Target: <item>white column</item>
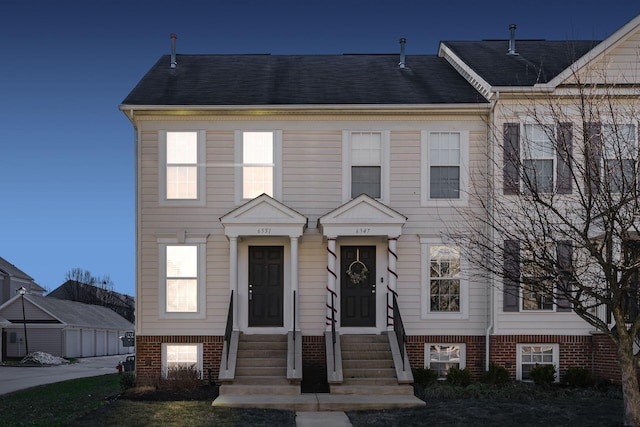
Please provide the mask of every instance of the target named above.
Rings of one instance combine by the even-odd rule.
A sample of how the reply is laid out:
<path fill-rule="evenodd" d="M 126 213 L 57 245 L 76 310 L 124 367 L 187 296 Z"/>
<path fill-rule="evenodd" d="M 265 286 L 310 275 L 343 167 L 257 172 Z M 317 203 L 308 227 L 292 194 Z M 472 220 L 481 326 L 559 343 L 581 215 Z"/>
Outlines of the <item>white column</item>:
<path fill-rule="evenodd" d="M 299 323 L 299 308 L 297 305 L 297 301 L 299 301 L 299 292 L 298 263 L 298 251 L 299 237 L 290 237 L 291 253 L 291 282 L 292 298 L 295 296 L 292 306 L 295 307 L 295 326 L 298 330 L 300 326 Z"/>
<path fill-rule="evenodd" d="M 238 302 L 239 298 L 238 291 L 238 260 L 237 237 L 229 237 L 229 277 L 230 291 L 233 291 L 234 300 L 233 301 L 233 330 L 238 330 L 238 309 L 239 305 Z"/>
<path fill-rule="evenodd" d="M 331 330 L 333 310 L 335 308 L 337 311 L 337 299 L 336 285 L 337 277 L 336 262 L 337 258 L 336 251 L 336 237 L 327 238 L 327 312 L 326 319 L 327 331 Z M 336 310 L 335 316 L 337 317 L 337 312 Z"/>
<path fill-rule="evenodd" d="M 398 276 L 397 271 L 397 238 L 388 237 L 388 267 L 387 300 L 388 304 L 387 309 L 387 324 L 388 330 L 393 330 L 393 303 L 392 294 L 397 295 L 397 280 Z"/>

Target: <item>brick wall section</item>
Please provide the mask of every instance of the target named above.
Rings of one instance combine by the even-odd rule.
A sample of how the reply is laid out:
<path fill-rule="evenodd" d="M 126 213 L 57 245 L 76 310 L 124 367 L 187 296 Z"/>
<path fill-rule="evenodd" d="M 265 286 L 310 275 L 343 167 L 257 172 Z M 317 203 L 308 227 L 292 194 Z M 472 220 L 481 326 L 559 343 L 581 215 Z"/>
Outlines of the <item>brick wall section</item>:
<path fill-rule="evenodd" d="M 615 383 L 621 383 L 621 372 L 617 356 L 617 349 L 615 344 L 610 337 L 601 333 L 593 334 L 594 362 L 593 373 L 599 378 L 611 381 Z M 640 381 L 640 368 L 636 370 L 639 383 Z"/>
<path fill-rule="evenodd" d="M 560 380 L 565 370 L 570 366 L 587 368 L 593 371 L 593 345 L 591 336 L 522 335 L 503 336 L 491 336 L 491 347 L 490 362 L 506 368 L 509 372 L 512 379 L 516 379 L 517 351 L 517 344 L 559 344 L 559 348 Z"/>
<path fill-rule="evenodd" d="M 320 336 L 302 336 L 302 352 L 303 366 L 323 367 L 326 368 L 326 356 L 325 335 Z"/>
<path fill-rule="evenodd" d="M 179 344 L 184 343 L 203 344 L 203 376 L 206 381 L 212 380 L 217 381 L 223 346 L 224 337 L 220 336 L 136 336 L 136 377 L 138 385 L 151 385 L 156 384 L 161 375 L 161 349 L 163 343 Z"/>
<path fill-rule="evenodd" d="M 485 345 L 485 336 L 408 336 L 406 346 L 411 368 L 420 368 L 425 366 L 425 343 L 436 344 L 444 344 L 451 343 L 453 344 L 464 343 L 466 348 L 466 366 L 471 372 L 474 379 L 479 379 L 484 371 Z"/>

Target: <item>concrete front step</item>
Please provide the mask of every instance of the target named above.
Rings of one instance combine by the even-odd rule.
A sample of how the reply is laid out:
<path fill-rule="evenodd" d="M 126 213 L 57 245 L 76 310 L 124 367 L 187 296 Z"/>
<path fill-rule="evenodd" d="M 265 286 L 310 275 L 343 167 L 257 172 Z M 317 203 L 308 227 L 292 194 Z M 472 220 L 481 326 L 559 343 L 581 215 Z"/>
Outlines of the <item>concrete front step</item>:
<path fill-rule="evenodd" d="M 397 381 L 395 385 L 365 385 L 344 383 L 341 385 L 330 384 L 330 390 L 331 394 L 342 395 L 360 395 L 364 396 L 371 395 L 392 395 L 413 396 L 414 394 L 413 387 L 406 385 L 397 385 Z"/>
<path fill-rule="evenodd" d="M 395 368 L 375 368 L 371 369 L 365 368 L 360 369 L 358 368 L 353 368 L 349 369 L 343 369 L 343 379 L 356 378 L 381 378 L 385 379 L 390 378 L 396 380 L 396 373 Z"/>
<path fill-rule="evenodd" d="M 211 404 L 216 407 L 231 407 L 250 408 L 279 409 L 297 411 L 343 411 L 405 408 L 425 406 L 425 402 L 413 396 L 403 395 L 335 395 L 324 393 L 313 394 L 305 393 L 295 396 L 281 396 L 273 394 L 253 395 L 221 395 Z"/>
<path fill-rule="evenodd" d="M 289 385 L 290 381 L 286 379 L 286 375 L 278 377 L 270 376 L 236 376 L 233 381 L 233 384 L 250 385 Z"/>
<path fill-rule="evenodd" d="M 378 351 L 365 350 L 351 351 L 346 351 L 343 349 L 341 354 L 343 361 L 348 360 L 387 360 L 392 361 L 392 355 L 390 350 Z"/>
<path fill-rule="evenodd" d="M 286 352 L 287 348 L 287 342 L 279 342 L 257 341 L 249 341 L 247 342 L 243 341 L 239 341 L 238 346 L 238 351 L 246 350 L 251 351 L 259 352 L 268 351 L 274 351 L 274 350 Z"/>
<path fill-rule="evenodd" d="M 354 369 L 386 369 L 388 368 L 395 369 L 394 364 L 392 359 L 368 359 L 364 360 L 360 359 L 343 359 L 342 364 L 343 370 Z"/>
<path fill-rule="evenodd" d="M 262 341 L 262 342 L 266 341 L 271 342 L 276 341 L 283 342 L 287 343 L 287 335 L 277 334 L 244 334 L 244 333 L 240 335 L 240 341 L 247 342 L 258 342 Z"/>
<path fill-rule="evenodd" d="M 247 357 L 245 355 L 238 357 L 236 363 L 236 368 L 245 367 L 281 367 L 286 366 L 286 357 Z"/>
<path fill-rule="evenodd" d="M 362 334 L 354 335 L 348 334 L 344 334 L 346 335 L 341 335 L 341 342 L 344 343 L 370 342 L 388 342 L 388 338 L 387 335 L 378 334 L 380 335 Z"/>
<path fill-rule="evenodd" d="M 287 369 L 286 364 L 283 366 L 269 366 L 271 367 L 259 366 L 255 367 L 251 366 L 236 367 L 236 377 L 248 376 L 267 376 L 282 377 L 286 377 L 287 373 Z"/>
<path fill-rule="evenodd" d="M 343 352 L 355 352 L 378 351 L 390 351 L 390 347 L 388 343 L 376 342 L 366 343 L 352 343 L 348 344 L 344 343 L 341 343 L 341 348 Z"/>
<path fill-rule="evenodd" d="M 264 385 L 246 384 L 246 385 L 234 383 L 235 384 L 224 384 L 219 387 L 219 395 L 283 395 L 287 396 L 298 395 L 302 392 L 300 386 L 294 385 Z"/>
<path fill-rule="evenodd" d="M 342 385 L 368 386 L 395 386 L 399 384 L 396 378 L 344 378 Z"/>

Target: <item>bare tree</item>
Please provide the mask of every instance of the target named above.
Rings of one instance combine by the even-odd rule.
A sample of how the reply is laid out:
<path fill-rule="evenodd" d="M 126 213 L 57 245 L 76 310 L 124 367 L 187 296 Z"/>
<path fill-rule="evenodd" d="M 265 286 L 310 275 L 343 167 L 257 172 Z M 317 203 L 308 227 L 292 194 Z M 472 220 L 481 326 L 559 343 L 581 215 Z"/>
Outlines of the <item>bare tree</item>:
<path fill-rule="evenodd" d="M 554 308 L 558 311 L 571 311 L 615 342 L 621 373 L 626 425 L 640 425 L 640 398 L 637 375 L 640 322 L 638 275 L 640 266 L 640 223 L 638 133 L 637 89 L 631 85 L 595 83 L 580 81 L 586 75 L 574 73 L 574 84 L 566 87 L 561 97 L 556 93 L 520 101 L 504 102 L 489 125 L 493 148 L 487 156 L 489 173 L 476 183 L 477 193 L 470 196 L 481 210 L 463 212 L 469 216 L 465 229 L 451 230 L 449 234 L 467 248 L 472 262 L 497 280 L 504 296 L 503 306 L 496 309 L 507 312 Z"/>

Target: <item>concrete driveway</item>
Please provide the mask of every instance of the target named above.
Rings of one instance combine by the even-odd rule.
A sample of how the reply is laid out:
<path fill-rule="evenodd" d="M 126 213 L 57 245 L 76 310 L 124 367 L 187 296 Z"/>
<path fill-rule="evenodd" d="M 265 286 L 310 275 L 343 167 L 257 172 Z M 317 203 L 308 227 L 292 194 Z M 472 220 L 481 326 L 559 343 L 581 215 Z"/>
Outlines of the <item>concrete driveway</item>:
<path fill-rule="evenodd" d="M 62 365 L 38 366 L 32 367 L 0 366 L 0 395 L 23 389 L 45 384 L 53 383 L 72 379 L 117 373 L 116 367 L 120 361 L 124 361 L 128 355 L 115 355 L 113 356 L 108 356 L 84 358 L 78 359 L 77 363 Z"/>

